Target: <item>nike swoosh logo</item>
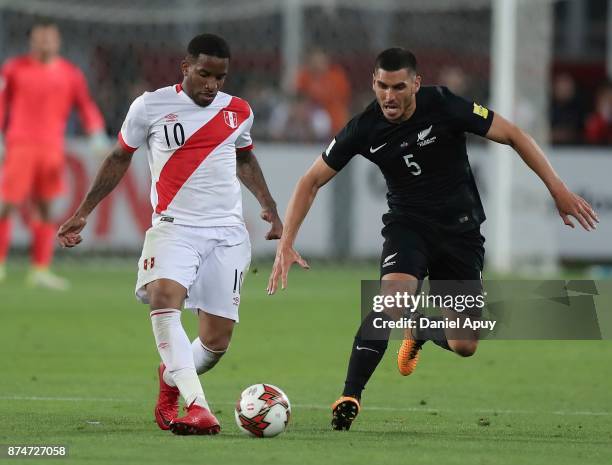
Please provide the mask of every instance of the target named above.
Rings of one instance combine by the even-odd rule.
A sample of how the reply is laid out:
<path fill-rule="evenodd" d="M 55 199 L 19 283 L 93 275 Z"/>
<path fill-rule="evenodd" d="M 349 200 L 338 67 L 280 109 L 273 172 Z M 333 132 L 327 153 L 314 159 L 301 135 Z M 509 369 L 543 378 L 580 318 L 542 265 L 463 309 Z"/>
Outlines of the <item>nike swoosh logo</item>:
<path fill-rule="evenodd" d="M 377 350 L 365 347 L 355 346 L 356 350 L 366 350 L 378 353 L 380 352 L 378 351 Z"/>
<path fill-rule="evenodd" d="M 370 153 L 372 153 L 372 154 L 376 152 L 382 148 L 386 145 L 388 144 L 386 143 L 383 144 L 376 148 L 370 147 Z"/>
<path fill-rule="evenodd" d="M 396 253 L 392 254 L 388 256 L 384 259 L 383 263 L 386 263 L 397 255 L 399 253 Z"/>

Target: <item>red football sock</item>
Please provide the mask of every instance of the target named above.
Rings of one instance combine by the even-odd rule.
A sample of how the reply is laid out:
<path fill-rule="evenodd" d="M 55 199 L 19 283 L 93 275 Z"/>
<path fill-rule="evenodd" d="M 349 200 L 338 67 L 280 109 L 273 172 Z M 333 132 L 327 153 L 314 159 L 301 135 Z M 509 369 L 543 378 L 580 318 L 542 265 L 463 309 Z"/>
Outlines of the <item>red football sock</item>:
<path fill-rule="evenodd" d="M 31 227 L 33 237 L 32 252 L 32 262 L 35 267 L 46 268 L 51 264 L 54 248 L 55 236 L 56 228 L 55 224 L 46 222 L 40 222 L 32 222 Z"/>
<path fill-rule="evenodd" d="M 0 263 L 3 263 L 6 259 L 8 253 L 10 242 L 11 225 L 11 221 L 8 217 L 4 219 L 0 220 Z"/>

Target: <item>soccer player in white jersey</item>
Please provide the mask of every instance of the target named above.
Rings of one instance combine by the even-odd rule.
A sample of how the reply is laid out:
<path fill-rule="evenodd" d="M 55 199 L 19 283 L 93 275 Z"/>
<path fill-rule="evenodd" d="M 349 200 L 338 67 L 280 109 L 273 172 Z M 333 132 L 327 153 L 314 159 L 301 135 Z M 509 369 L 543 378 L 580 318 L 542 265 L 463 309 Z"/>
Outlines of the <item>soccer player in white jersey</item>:
<path fill-rule="evenodd" d="M 160 389 L 155 415 L 159 428 L 179 434 L 217 434 L 220 430 L 220 424 L 209 408 L 198 376 L 212 368 L 227 350 L 238 314 L 242 281 L 250 262 L 250 241 L 243 221 L 239 179 L 256 197 L 262 208 L 261 217 L 272 225 L 265 239 L 278 239 L 282 232 L 282 224 L 258 163 L 252 151 L 251 129 L 254 114 L 245 100 L 220 92 L 228 71 L 230 52 L 227 44 L 221 37 L 203 33 L 190 41 L 186 58 L 181 63 L 183 83 L 144 93 L 133 101 L 121 129 L 116 146 L 103 163 L 89 192 L 77 211 L 59 230 L 58 239 L 65 248 L 79 245 L 88 216 L 119 182 L 128 168 L 133 154 L 139 146 L 146 149 L 152 177 L 151 200 L 154 209 L 151 228 L 147 231 L 139 266 L 136 295 L 141 302 L 149 304 L 154 337 L 162 362 L 158 370 Z M 191 343 L 182 325 L 180 317 L 182 307 L 193 309 L 199 317 L 199 336 Z M 178 417 L 179 393 L 185 399 L 186 415 Z"/>

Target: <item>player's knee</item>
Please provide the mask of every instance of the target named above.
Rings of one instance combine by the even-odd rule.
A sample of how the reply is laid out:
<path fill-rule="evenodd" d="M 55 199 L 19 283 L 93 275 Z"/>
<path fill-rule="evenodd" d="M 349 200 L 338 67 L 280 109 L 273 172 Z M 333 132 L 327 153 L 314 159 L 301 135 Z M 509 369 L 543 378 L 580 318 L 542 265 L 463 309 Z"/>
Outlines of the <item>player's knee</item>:
<path fill-rule="evenodd" d="M 462 357 L 469 357 L 475 354 L 477 349 L 478 341 L 462 340 L 456 340 L 454 341 L 449 341 L 449 345 L 452 350 L 457 354 Z"/>
<path fill-rule="evenodd" d="M 227 350 L 230 344 L 231 339 L 232 331 L 214 331 L 216 332 L 204 335 L 204 337 L 200 336 L 200 338 L 205 346 L 212 351 L 218 352 L 222 352 Z"/>
<path fill-rule="evenodd" d="M 221 352 L 227 351 L 230 341 L 229 337 L 216 336 L 214 337 L 206 338 L 204 345 L 212 351 Z"/>
<path fill-rule="evenodd" d="M 389 296 L 404 295 L 405 293 L 414 294 L 418 284 L 416 281 L 400 280 L 387 280 L 383 279 L 381 282 L 381 293 L 385 296 Z M 403 307 L 390 306 L 384 308 L 383 312 L 392 320 L 396 321 L 403 317 L 406 309 Z"/>
<path fill-rule="evenodd" d="M 181 296 L 177 296 L 176 290 L 163 286 L 147 286 L 147 292 L 151 310 L 169 308 L 181 308 Z"/>
<path fill-rule="evenodd" d="M 398 293 L 402 294 L 406 292 L 413 295 L 416 291 L 418 286 L 418 282 L 415 278 L 408 280 L 392 280 L 383 279 L 381 282 L 381 290 L 382 294 L 386 295 L 390 295 L 394 296 Z"/>

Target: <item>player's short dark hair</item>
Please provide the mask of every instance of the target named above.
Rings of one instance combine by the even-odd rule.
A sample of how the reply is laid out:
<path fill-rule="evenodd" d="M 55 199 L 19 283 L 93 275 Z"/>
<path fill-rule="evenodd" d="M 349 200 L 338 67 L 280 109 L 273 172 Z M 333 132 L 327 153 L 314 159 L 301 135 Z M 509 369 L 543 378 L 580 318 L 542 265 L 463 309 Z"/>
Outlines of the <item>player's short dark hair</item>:
<path fill-rule="evenodd" d="M 203 54 L 220 58 L 225 58 L 229 59 L 231 55 L 229 46 L 225 40 L 221 37 L 213 34 L 204 33 L 196 36 L 189 42 L 187 49 L 188 53 L 191 57 L 196 58 L 201 54 Z"/>
<path fill-rule="evenodd" d="M 397 71 L 405 68 L 414 72 L 417 72 L 417 61 L 415 55 L 408 50 L 400 47 L 393 47 L 395 48 L 390 48 L 383 51 L 377 56 L 375 63 L 374 72 L 378 69 L 382 69 L 386 71 Z"/>

